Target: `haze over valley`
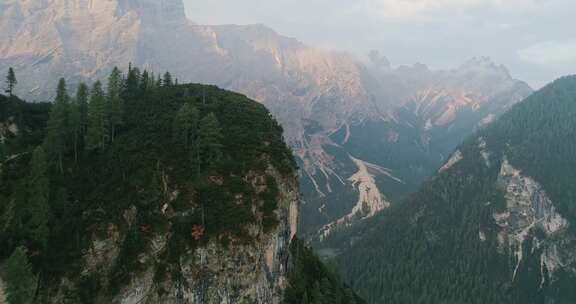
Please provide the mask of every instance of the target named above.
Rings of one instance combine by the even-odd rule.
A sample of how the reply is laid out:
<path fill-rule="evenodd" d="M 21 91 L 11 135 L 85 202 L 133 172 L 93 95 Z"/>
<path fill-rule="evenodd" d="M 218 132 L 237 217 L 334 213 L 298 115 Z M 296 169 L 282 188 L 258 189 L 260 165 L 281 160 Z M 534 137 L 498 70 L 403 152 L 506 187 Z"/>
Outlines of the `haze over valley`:
<path fill-rule="evenodd" d="M 561 1 L 361 1 L 353 5 L 342 1 L 301 3 L 249 1 L 240 3 L 218 0 L 208 3 L 177 0 L 7 0 L 0 3 L 0 71 L 7 71 L 5 94 L 0 96 L 0 278 L 0 302 L 14 303 L 527 303 L 532 304 L 573 303 L 576 299 L 570 288 L 576 281 L 576 258 L 574 254 L 574 196 L 576 85 L 573 76 L 560 77 L 576 71 L 570 25 L 576 25 L 566 12 L 575 6 Z M 554 19 L 556 24 L 538 25 Z"/>

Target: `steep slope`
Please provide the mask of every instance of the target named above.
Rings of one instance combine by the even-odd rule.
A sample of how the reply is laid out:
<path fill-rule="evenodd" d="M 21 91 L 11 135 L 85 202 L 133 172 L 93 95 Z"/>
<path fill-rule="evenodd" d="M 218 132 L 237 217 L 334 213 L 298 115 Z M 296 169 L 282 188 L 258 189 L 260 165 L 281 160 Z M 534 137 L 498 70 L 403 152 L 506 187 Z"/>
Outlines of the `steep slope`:
<path fill-rule="evenodd" d="M 576 76 L 561 78 L 532 95 L 523 102 L 513 107 L 495 123 L 466 140 L 434 177 L 404 203 L 375 219 L 356 236 L 357 242 L 338 259 L 356 288 L 371 303 L 572 303 L 576 300 L 572 286 L 576 283 L 576 235 L 574 231 L 576 216 L 573 200 L 576 194 L 573 184 L 576 177 L 573 169 L 576 165 Z"/>
<path fill-rule="evenodd" d="M 303 299 L 299 279 L 303 277 L 322 285 L 317 294 L 307 296 L 317 302 L 320 297 L 334 303 L 363 303 L 347 286 L 327 271 L 313 255 L 300 256 L 301 249 L 291 249 L 290 242 L 296 233 L 299 197 L 293 158 L 282 139 L 282 129 L 263 106 L 239 94 L 221 90 L 213 86 L 187 85 L 156 87 L 133 69 L 127 77 L 123 94 L 123 123 L 114 138 L 98 148 L 90 147 L 89 133 L 80 146 L 82 151 L 77 158 L 68 135 L 62 170 L 53 154 L 47 153 L 48 167 L 38 165 L 44 149 L 52 149 L 47 139 L 54 125 L 46 127 L 48 104 L 28 104 L 15 97 L 0 96 L 2 134 L 0 164 L 0 266 L 16 247 L 24 247 L 39 279 L 36 301 L 47 303 L 204 303 L 282 303 L 286 289 L 290 288 L 290 299 Z M 203 148 L 200 155 L 189 152 L 182 142 L 173 119 L 186 107 L 195 107 L 200 118 L 197 143 L 213 142 L 209 148 Z M 45 208 L 38 206 L 37 185 L 39 171 L 47 182 Z M 88 116 L 93 117 L 98 96 L 93 88 Z M 3 277 L 9 296 L 16 281 Z M 219 127 L 213 121 L 209 130 L 202 127 L 211 119 L 222 122 Z M 211 149 L 219 149 L 219 158 L 209 157 Z M 316 264 L 316 269 L 302 269 L 301 264 Z M 52 107 L 51 118 L 59 108 L 57 104 Z M 72 115 L 73 105 L 68 105 L 67 115 Z"/>
<path fill-rule="evenodd" d="M 322 212 L 316 222 L 321 222 L 321 216 L 333 215 L 341 219 L 321 227 L 320 237 L 326 239 L 330 231 L 339 230 L 355 219 L 368 217 L 398 201 L 414 191 L 442 165 L 456 146 L 470 134 L 488 125 L 510 107 L 530 94 L 532 90 L 524 83 L 513 79 L 505 68 L 495 64 L 487 58 L 475 58 L 456 69 L 447 71 L 432 71 L 423 65 L 393 69 L 373 66 L 371 73 L 379 82 L 378 87 L 388 88 L 388 96 L 373 100 L 380 113 L 388 113 L 387 117 L 373 118 L 366 117 L 345 123 L 340 129 L 329 134 L 330 141 L 324 149 L 337 168 L 332 176 L 329 171 L 314 175 L 305 182 L 314 186 L 304 187 L 304 191 L 313 189 L 304 196 L 308 204 L 304 206 L 305 214 L 312 214 L 312 208 L 321 208 Z M 313 226 L 314 222 L 307 225 L 309 217 L 303 217 L 303 226 Z M 324 246 L 334 246 L 339 242 L 324 242 Z M 384 103 L 391 99 L 395 101 L 393 105 Z M 359 182 L 357 178 L 359 174 L 364 176 Z"/>
<path fill-rule="evenodd" d="M 449 152 L 482 121 L 488 122 L 509 105 L 524 98 L 530 90 L 524 83 L 515 80 L 502 68 L 480 59 L 453 71 L 430 71 L 422 65 L 394 69 L 382 64 L 383 58 L 374 58 L 373 63 L 363 64 L 348 54 L 311 48 L 291 38 L 284 37 L 261 25 L 237 26 L 207 26 L 195 24 L 186 18 L 181 0 L 122 0 L 100 1 L 78 0 L 5 0 L 0 5 L 0 72 L 13 65 L 18 76 L 27 81 L 19 84 L 17 92 L 31 100 L 42 100 L 52 96 L 56 80 L 52 75 L 67 75 L 68 82 L 74 85 L 83 80 L 104 79 L 112 66 L 126 67 L 129 62 L 156 72 L 171 71 L 180 81 L 208 83 L 243 93 L 263 103 L 275 116 L 284 128 L 285 137 L 298 159 L 305 204 L 301 232 L 311 238 L 327 235 L 335 227 L 369 217 L 410 193 L 441 164 Z M 370 195 L 362 194 L 363 189 L 370 189 Z"/>

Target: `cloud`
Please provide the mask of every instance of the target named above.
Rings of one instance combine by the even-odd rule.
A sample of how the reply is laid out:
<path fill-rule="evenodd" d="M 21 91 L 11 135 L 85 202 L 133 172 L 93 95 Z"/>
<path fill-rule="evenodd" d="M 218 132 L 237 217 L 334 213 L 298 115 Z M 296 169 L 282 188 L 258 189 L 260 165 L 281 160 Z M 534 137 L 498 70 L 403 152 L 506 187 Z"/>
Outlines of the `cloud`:
<path fill-rule="evenodd" d="M 532 9 L 545 2 L 541 0 L 367 0 L 371 3 L 369 5 L 385 17 L 400 18 L 407 18 L 427 16 L 428 17 L 432 14 L 440 14 L 444 15 L 458 13 L 464 13 L 480 9 L 511 10 L 519 10 Z"/>
<path fill-rule="evenodd" d="M 518 55 L 522 61 L 534 64 L 545 65 L 576 64 L 576 40 L 571 41 L 548 41 L 539 43 L 518 51 Z"/>

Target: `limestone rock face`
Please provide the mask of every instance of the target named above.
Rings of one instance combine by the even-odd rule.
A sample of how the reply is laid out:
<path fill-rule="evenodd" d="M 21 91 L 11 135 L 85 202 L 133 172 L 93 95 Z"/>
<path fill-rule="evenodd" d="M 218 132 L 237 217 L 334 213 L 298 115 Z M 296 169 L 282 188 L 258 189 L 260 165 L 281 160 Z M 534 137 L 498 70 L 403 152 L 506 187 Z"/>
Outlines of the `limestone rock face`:
<path fill-rule="evenodd" d="M 115 65 L 126 70 L 129 63 L 159 73 L 169 71 L 182 82 L 196 82 L 207 83 L 243 93 L 267 106 L 283 126 L 286 139 L 299 159 L 306 205 L 301 228 L 306 234 L 317 235 L 324 227 L 344 218 L 364 218 L 386 205 L 362 202 L 362 212 L 357 212 L 362 195 L 350 179 L 360 169 L 354 159 L 374 165 L 366 169 L 377 185 L 371 190 L 380 194 L 375 200 L 393 203 L 416 189 L 419 184 L 438 169 L 461 140 L 476 129 L 489 123 L 510 106 L 527 96 L 531 91 L 527 85 L 512 78 L 504 67 L 495 64 L 486 58 L 474 59 L 453 70 L 434 71 L 421 64 L 408 67 L 392 68 L 388 60 L 376 52 L 371 53 L 369 62 L 364 63 L 348 54 L 309 47 L 292 38 L 283 37 L 263 25 L 238 25 L 206 26 L 193 23 L 186 18 L 182 0 L 5 0 L 0 5 L 0 72 L 12 65 L 21 81 L 17 88 L 17 94 L 29 100 L 43 100 L 52 98 L 59 77 L 64 76 L 72 86 L 81 81 L 104 80 Z M 391 188 L 403 189 L 396 194 Z M 410 162 L 404 162 L 401 157 L 409 158 Z"/>
<path fill-rule="evenodd" d="M 573 252 L 576 243 L 572 235 L 565 232 L 569 226 L 569 222 L 559 214 L 554 205 L 540 184 L 531 178 L 523 175 L 504 158 L 498 178 L 498 183 L 504 192 L 506 206 L 505 211 L 493 214 L 495 222 L 501 229 L 498 235 L 498 242 L 502 250 L 511 254 L 517 263 L 514 270 L 512 280 L 516 278 L 518 270 L 523 261 L 525 252 L 524 246 L 527 241 L 531 241 L 532 252 L 540 252 L 541 270 L 542 281 L 554 278 L 556 270 L 575 272 L 572 266 L 576 261 L 576 257 L 568 252 Z M 537 231 L 543 232 L 543 236 L 534 233 Z"/>
<path fill-rule="evenodd" d="M 244 243 L 233 240 L 226 246 L 218 240 L 212 240 L 202 246 L 182 252 L 176 261 L 168 265 L 159 262 L 168 250 L 169 233 L 159 233 L 151 237 L 149 244 L 137 257 L 139 262 L 143 267 L 131 274 L 117 293 L 102 291 L 95 295 L 95 303 L 145 304 L 166 303 L 189 303 L 194 304 L 211 303 L 224 304 L 241 303 L 278 304 L 282 301 L 285 289 L 288 285 L 289 249 L 290 243 L 296 232 L 296 223 L 298 215 L 299 196 L 296 181 L 281 177 L 279 173 L 271 169 L 267 173 L 272 175 L 277 181 L 279 189 L 278 199 L 278 208 L 275 212 L 279 223 L 275 228 L 264 233 L 260 225 L 254 224 L 248 229 L 252 241 Z M 50 303 L 78 303 L 67 296 L 75 292 L 79 281 L 98 278 L 100 286 L 108 286 L 124 240 L 127 236 L 111 223 L 105 236 L 93 234 L 90 248 L 84 251 L 81 268 L 81 278 L 73 277 L 64 277 L 51 293 Z M 123 214 L 127 225 L 133 225 L 136 212 L 136 208 L 125 210 Z M 255 181 L 261 177 L 253 176 Z M 172 273 L 178 273 L 177 278 Z"/>

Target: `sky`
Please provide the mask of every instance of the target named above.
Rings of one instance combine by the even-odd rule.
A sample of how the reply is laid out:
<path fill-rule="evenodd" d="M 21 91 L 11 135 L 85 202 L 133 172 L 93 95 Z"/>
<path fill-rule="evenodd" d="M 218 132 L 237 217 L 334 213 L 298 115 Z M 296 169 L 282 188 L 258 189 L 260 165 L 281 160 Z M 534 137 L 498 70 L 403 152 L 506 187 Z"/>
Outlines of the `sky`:
<path fill-rule="evenodd" d="M 363 57 L 371 50 L 377 50 L 388 58 L 393 66 L 423 63 L 435 69 L 456 67 L 471 57 L 488 56 L 496 62 L 506 66 L 514 77 L 526 81 L 536 89 L 563 75 L 576 74 L 576 1 L 572 0 L 240 0 L 184 0 L 188 17 L 195 22 L 203 24 L 265 24 L 283 35 L 296 38 L 310 46 L 347 51 Z"/>

